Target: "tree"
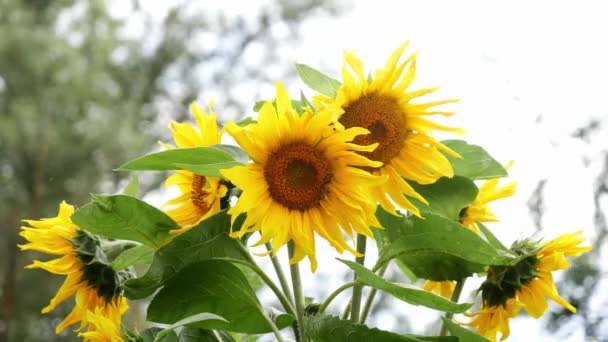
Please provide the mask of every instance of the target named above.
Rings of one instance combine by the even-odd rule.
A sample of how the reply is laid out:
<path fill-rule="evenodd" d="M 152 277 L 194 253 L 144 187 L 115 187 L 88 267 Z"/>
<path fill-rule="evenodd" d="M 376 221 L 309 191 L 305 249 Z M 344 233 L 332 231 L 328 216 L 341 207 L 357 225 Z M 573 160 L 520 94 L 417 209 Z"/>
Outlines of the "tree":
<path fill-rule="evenodd" d="M 247 17 L 211 16 L 201 6 L 178 4 L 159 20 L 146 11 L 138 1 L 133 1 L 127 14 L 112 16 L 110 4 L 100 0 L 83 1 L 73 0 L 0 0 L 0 134 L 0 239 L 3 243 L 0 268 L 0 341 L 49 341 L 66 337 L 50 337 L 57 318 L 66 314 L 60 311 L 43 317 L 38 313 L 59 286 L 56 277 L 47 278 L 41 271 L 21 272 L 22 266 L 30 262 L 31 256 L 17 253 L 19 219 L 53 216 L 61 199 L 80 206 L 87 202 L 89 193 L 114 192 L 126 175 L 110 171 L 122 163 L 151 149 L 155 140 L 159 138 L 169 118 L 183 119 L 187 113 L 186 106 L 202 92 L 215 88 L 225 96 L 217 102 L 233 115 L 242 115 L 251 109 L 242 107 L 250 99 L 237 98 L 234 85 L 247 77 L 250 82 L 271 81 L 262 77 L 260 64 L 269 63 L 277 58 L 274 47 L 297 37 L 297 22 L 321 4 L 317 2 L 277 2 Z M 267 52 L 257 64 L 244 64 L 244 54 L 252 44 L 262 45 Z M 144 26 L 141 34 L 133 36 L 127 27 L 136 19 Z M 288 35 L 277 37 L 270 28 L 277 24 L 286 25 Z M 163 179 L 152 178 L 143 183 L 143 192 L 155 188 Z M 213 38 L 214 46 L 200 46 L 201 35 Z M 293 75 L 291 68 L 285 75 Z M 49 285 L 41 289 L 41 282 Z"/>

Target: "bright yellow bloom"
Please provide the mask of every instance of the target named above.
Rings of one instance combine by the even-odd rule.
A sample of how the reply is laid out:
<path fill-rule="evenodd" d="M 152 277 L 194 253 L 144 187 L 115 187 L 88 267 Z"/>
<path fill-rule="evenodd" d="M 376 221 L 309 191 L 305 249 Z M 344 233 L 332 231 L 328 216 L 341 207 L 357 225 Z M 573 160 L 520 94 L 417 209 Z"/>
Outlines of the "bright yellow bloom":
<path fill-rule="evenodd" d="M 180 234 L 190 229 L 214 213 L 220 210 L 220 199 L 226 195 L 227 189 L 225 185 L 221 184 L 220 178 L 201 176 L 188 171 L 175 171 L 177 172 L 168 178 L 165 183 L 166 187 L 177 186 L 181 194 L 177 197 L 170 200 L 163 205 L 166 213 L 183 228 L 171 231 L 172 234 Z M 174 138 L 177 148 L 187 148 L 204 147 L 221 143 L 222 132 L 218 130 L 215 114 L 209 105 L 209 115 L 193 102 L 191 108 L 199 130 L 187 123 L 171 122 L 169 126 Z M 169 150 L 173 147 L 160 143 Z"/>
<path fill-rule="evenodd" d="M 548 307 L 546 297 L 550 298 L 570 311 L 575 313 L 576 309 L 569 303 L 560 296 L 554 283 L 551 271 L 566 269 L 570 265 L 565 256 L 574 257 L 592 250 L 591 246 L 580 247 L 579 245 L 586 240 L 584 238 L 578 237 L 583 231 L 578 231 L 570 234 L 565 234 L 553 240 L 543 244 L 542 247 L 536 255 L 538 262 L 536 269 L 538 276 L 527 284 L 517 292 L 517 297 L 529 315 L 535 318 L 541 317 Z"/>
<path fill-rule="evenodd" d="M 453 292 L 455 288 L 455 281 L 438 281 L 426 280 L 423 285 L 422 288 L 427 291 L 435 293 L 445 298 L 451 298 Z"/>
<path fill-rule="evenodd" d="M 500 341 L 507 339 L 510 334 L 509 319 L 517 316 L 520 310 L 520 304 L 514 299 L 509 299 L 504 306 L 500 305 L 483 308 L 478 312 L 471 314 L 464 313 L 470 317 L 475 317 L 472 321 L 466 324 L 476 328 L 477 333 L 484 336 L 492 341 L 497 341 L 497 334 L 501 333 Z"/>
<path fill-rule="evenodd" d="M 85 341 L 92 342 L 123 342 L 123 340 L 119 327 L 115 325 L 113 320 L 108 318 L 104 313 L 97 309 L 95 312 L 87 311 L 87 318 L 90 323 L 88 331 L 78 334 L 79 337 L 83 337 Z"/>
<path fill-rule="evenodd" d="M 508 197 L 514 194 L 517 183 L 512 182 L 498 189 L 499 178 L 486 181 L 480 186 L 478 194 L 475 200 L 467 207 L 462 210 L 460 216 L 460 221 L 465 227 L 479 234 L 479 228 L 476 222 L 495 222 L 499 221 L 489 208 L 487 204 L 498 199 Z M 423 289 L 440 295 L 446 298 L 450 298 L 455 286 L 455 281 L 443 281 L 439 282 L 428 280 L 423 285 Z M 506 165 L 507 170 L 512 165 L 512 161 Z"/>
<path fill-rule="evenodd" d="M 579 231 L 571 234 L 565 234 L 551 241 L 541 244 L 532 254 L 522 253 L 527 256 L 518 265 L 510 267 L 490 267 L 488 278 L 482 287 L 482 295 L 484 299 L 483 307 L 480 312 L 468 315 L 477 317 L 466 325 L 474 326 L 479 333 L 496 342 L 496 332 L 501 332 L 503 340 L 507 338 L 509 333 L 509 319 L 516 316 L 521 306 L 529 315 L 535 318 L 541 317 L 548 309 L 547 297 L 574 313 L 576 309 L 559 295 L 553 280 L 552 271 L 566 269 L 570 265 L 565 257 L 574 257 L 592 250 L 591 246 L 579 246 L 585 239 L 577 236 L 583 232 Z M 529 245 L 521 244 L 521 251 L 529 249 Z M 518 248 L 514 248 L 514 252 L 518 252 Z"/>
<path fill-rule="evenodd" d="M 416 58 L 414 53 L 403 62 L 399 62 L 409 42 L 402 45 L 390 56 L 383 69 L 376 70 L 375 76 L 368 79 L 364 71 L 362 62 L 351 52 L 345 52 L 345 60 L 342 71 L 343 82 L 338 90 L 335 98 L 319 95 L 315 96 L 314 101 L 318 109 L 330 105 L 344 108 L 344 114 L 340 116 L 339 121 L 345 128 L 363 127 L 369 130 L 370 134 L 357 136 L 353 142 L 360 145 L 380 144 L 375 150 L 359 153 L 372 160 L 382 162 L 382 167 L 373 168 L 373 175 L 388 175 L 389 181 L 373 188 L 374 194 L 384 209 L 397 216 L 393 202 L 420 217 L 420 212 L 409 200 L 406 196 L 418 199 L 422 202 L 428 204 L 426 200 L 411 187 L 403 178 L 422 184 L 432 184 L 440 178 L 453 176 L 453 170 L 449 161 L 439 150 L 443 151 L 453 156 L 460 157 L 457 153 L 437 141 L 431 131 L 438 130 L 461 133 L 461 129 L 450 128 L 431 121 L 427 117 L 433 115 L 451 116 L 455 113 L 435 110 L 435 106 L 458 101 L 454 99 L 417 103 L 413 102 L 417 98 L 435 91 L 438 87 L 415 90 L 408 90 L 415 77 L 416 69 Z"/>
<path fill-rule="evenodd" d="M 49 272 L 66 276 L 65 281 L 47 307 L 42 309 L 42 313 L 47 313 L 53 310 L 61 303 L 75 294 L 75 307 L 56 328 L 57 335 L 66 327 L 80 322 L 80 330 L 90 323 L 86 311 L 93 311 L 98 312 L 112 322 L 119 330 L 122 315 L 128 308 L 125 298 L 118 294 L 113 279 L 105 279 L 106 273 L 103 279 L 95 279 L 100 268 L 91 271 L 82 260 L 87 257 L 79 254 L 77 245 L 72 242 L 82 238 L 83 232 L 71 221 L 70 217 L 74 211 L 74 207 L 62 201 L 57 217 L 38 220 L 25 220 L 31 227 L 23 226 L 20 235 L 30 242 L 19 246 L 22 250 L 33 250 L 61 257 L 45 262 L 36 260 L 25 268 L 41 268 Z M 99 286 L 103 281 L 103 287 Z"/>
<path fill-rule="evenodd" d="M 236 205 L 229 210 L 233 222 L 241 213 L 248 213 L 241 230 L 232 232 L 231 236 L 240 237 L 249 232 L 260 231 L 262 237 L 256 246 L 272 240 L 275 252 L 291 240 L 296 245 L 291 263 L 297 263 L 307 255 L 314 273 L 317 266 L 315 255 L 315 233 L 325 239 L 341 253 L 345 250 L 357 254 L 346 242 L 343 231 L 352 237 L 353 231 L 372 238 L 371 226 L 380 226 L 375 216 L 376 204 L 368 194 L 368 185 L 383 182 L 382 177 L 375 177 L 360 168 L 380 167 L 381 162 L 373 162 L 352 151 L 372 151 L 378 145 L 360 146 L 349 142 L 356 136 L 368 133 L 367 129 L 355 128 L 334 132 L 331 125 L 342 111 L 338 108 L 329 107 L 314 114 L 308 108 L 302 116 L 296 112 L 284 87 L 277 81 L 276 109 L 272 102 L 266 102 L 259 112 L 258 123 L 243 128 L 230 121 L 225 128 L 252 159 L 253 163 L 220 171 L 224 176 L 243 191 Z"/>
<path fill-rule="evenodd" d="M 499 188 L 498 185 L 500 178 L 495 178 L 484 182 L 480 187 L 476 199 L 466 208 L 461 213 L 461 217 L 460 221 L 464 226 L 477 233 L 480 231 L 476 222 L 497 222 L 498 220 L 494 214 L 489 208 L 488 203 L 499 199 L 509 197 L 514 194 L 517 183 L 513 182 Z M 506 170 L 512 165 L 512 161 L 505 166 Z"/>

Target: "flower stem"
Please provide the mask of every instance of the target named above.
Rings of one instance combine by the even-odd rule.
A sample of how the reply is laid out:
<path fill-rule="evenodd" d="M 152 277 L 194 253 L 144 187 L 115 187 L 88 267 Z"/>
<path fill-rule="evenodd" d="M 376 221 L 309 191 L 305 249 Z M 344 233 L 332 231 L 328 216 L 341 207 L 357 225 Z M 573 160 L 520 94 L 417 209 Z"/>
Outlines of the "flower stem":
<path fill-rule="evenodd" d="M 359 320 L 360 307 L 362 294 L 362 286 L 355 286 L 352 293 L 351 316 L 351 320 L 354 322 L 358 322 Z M 364 266 L 365 255 L 366 245 L 366 237 L 361 234 L 357 234 L 357 241 L 356 246 L 357 250 L 362 256 L 356 258 L 356 262 L 363 266 Z M 355 273 L 354 280 L 357 281 L 357 276 Z"/>
<path fill-rule="evenodd" d="M 302 291 L 302 287 L 298 263 L 293 263 L 295 264 L 290 264 L 290 271 L 291 275 L 295 306 L 296 312 L 296 316 L 297 328 L 293 331 L 297 331 L 296 336 L 296 340 L 299 342 L 304 341 L 303 329 L 304 309 L 304 300 Z M 289 257 L 292 258 L 294 254 L 295 248 L 294 242 L 290 241 L 288 244 Z"/>
<path fill-rule="evenodd" d="M 273 332 L 276 337 L 278 342 L 284 342 L 283 338 L 278 328 L 274 322 L 272 320 L 264 311 L 260 306 L 260 308 L 263 316 L 270 326 Z"/>
<path fill-rule="evenodd" d="M 458 303 L 458 302 L 466 280 L 466 278 L 465 278 L 458 280 L 456 283 L 455 288 L 450 299 L 452 301 L 456 303 Z M 447 336 L 447 326 L 445 322 L 443 322 L 441 327 L 440 336 Z M 451 320 L 454 314 L 455 313 L 449 312 L 447 312 L 445 316 L 446 321 L 447 320 Z"/>
<path fill-rule="evenodd" d="M 285 276 L 282 269 L 279 259 L 274 255 L 270 254 L 269 256 L 273 265 L 283 292 L 288 299 L 293 303 L 291 291 Z M 272 251 L 273 249 L 272 244 L 269 242 L 265 244 L 268 251 Z"/>
<path fill-rule="evenodd" d="M 364 305 L 360 320 L 360 324 L 365 324 L 365 322 L 371 309 L 377 290 L 376 288 L 372 288 L 370 292 Z M 377 274 L 381 277 L 383 277 L 385 273 L 388 268 L 389 263 L 385 263 Z"/>
<path fill-rule="evenodd" d="M 283 307 L 286 312 L 290 314 L 295 315 L 296 311 L 288 298 L 284 295 L 276 284 L 270 278 L 256 263 L 250 262 L 243 260 L 231 258 L 221 258 L 229 262 L 240 264 L 248 267 L 254 271 L 271 289 Z"/>
<path fill-rule="evenodd" d="M 347 320 L 350 313 L 350 312 L 352 301 L 349 300 L 349 301 L 342 314 L 341 319 L 343 320 Z"/>
<path fill-rule="evenodd" d="M 332 302 L 335 297 L 345 290 L 354 286 L 359 285 L 359 283 L 355 281 L 344 284 L 340 287 L 331 293 L 327 298 L 321 305 L 319 308 L 319 313 L 323 313 L 331 302 Z"/>

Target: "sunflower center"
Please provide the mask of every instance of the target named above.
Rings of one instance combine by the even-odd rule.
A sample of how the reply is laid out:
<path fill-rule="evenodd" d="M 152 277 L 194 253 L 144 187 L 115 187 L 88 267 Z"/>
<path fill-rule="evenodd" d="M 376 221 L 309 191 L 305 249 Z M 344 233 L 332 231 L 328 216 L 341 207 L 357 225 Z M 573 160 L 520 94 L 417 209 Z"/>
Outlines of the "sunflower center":
<path fill-rule="evenodd" d="M 327 193 L 327 187 L 332 178 L 330 163 L 321 151 L 304 142 L 294 142 L 281 147 L 269 157 L 264 170 L 264 175 L 271 197 L 277 202 L 290 209 L 304 211 L 319 204 Z"/>
<path fill-rule="evenodd" d="M 210 209 L 206 202 L 205 203 L 205 198 L 208 194 L 208 192 L 203 190 L 206 184 L 206 178 L 200 175 L 194 174 L 193 177 L 191 191 L 191 200 L 196 207 L 200 209 L 204 214 Z"/>
<path fill-rule="evenodd" d="M 387 163 L 397 156 L 403 148 L 407 132 L 405 114 L 399 104 L 398 99 L 393 96 L 375 93 L 365 95 L 354 101 L 344 108 L 345 112 L 338 121 L 347 128 L 356 127 L 363 127 L 369 130 L 370 134 L 357 136 L 352 142 L 361 145 L 366 145 L 377 143 L 380 145 L 372 152 L 358 152 L 361 154 L 374 161 L 379 161 Z"/>

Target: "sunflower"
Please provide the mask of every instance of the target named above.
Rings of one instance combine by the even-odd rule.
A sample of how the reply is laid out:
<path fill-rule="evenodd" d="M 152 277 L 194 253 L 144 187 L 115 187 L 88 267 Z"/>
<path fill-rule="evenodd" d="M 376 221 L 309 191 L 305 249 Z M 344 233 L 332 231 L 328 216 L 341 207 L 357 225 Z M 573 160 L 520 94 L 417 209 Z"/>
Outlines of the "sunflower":
<path fill-rule="evenodd" d="M 201 176 L 188 171 L 178 171 L 168 178 L 165 183 L 166 187 L 177 186 L 180 192 L 179 196 L 168 201 L 162 206 L 166 213 L 183 228 L 172 230 L 171 234 L 180 234 L 190 229 L 214 213 L 220 210 L 220 199 L 226 195 L 227 187 L 221 183 L 220 178 Z M 175 143 L 178 148 L 185 148 L 204 147 L 221 143 L 222 132 L 218 130 L 215 114 L 209 104 L 209 116 L 193 101 L 191 108 L 199 130 L 187 123 L 178 123 L 174 121 L 170 123 L 169 127 L 173 135 Z M 166 149 L 173 149 L 171 146 L 161 143 Z"/>
<path fill-rule="evenodd" d="M 416 58 L 414 53 L 403 62 L 399 63 L 408 43 L 408 41 L 394 51 L 386 63 L 384 69 L 377 70 L 374 77 L 370 75 L 369 80 L 365 75 L 362 62 L 351 52 L 345 52 L 345 60 L 342 71 L 343 82 L 337 91 L 335 98 L 319 95 L 313 98 L 316 107 L 337 106 L 343 108 L 344 112 L 339 118 L 339 122 L 344 128 L 363 127 L 369 130 L 369 134 L 357 136 L 353 142 L 359 145 L 369 145 L 378 142 L 378 147 L 371 151 L 359 151 L 361 155 L 382 163 L 381 167 L 370 168 L 374 175 L 387 175 L 390 180 L 373 188 L 373 192 L 383 208 L 392 214 L 397 215 L 394 203 L 420 217 L 420 211 L 409 201 L 408 197 L 416 198 L 425 204 L 429 203 L 409 185 L 403 178 L 422 184 L 430 184 L 442 177 L 453 177 L 452 165 L 440 150 L 453 156 L 460 157 L 457 153 L 437 141 L 434 137 L 432 131 L 437 130 L 461 133 L 461 129 L 446 127 L 426 118 L 432 115 L 450 116 L 455 113 L 432 109 L 437 106 L 458 101 L 454 99 L 426 102 L 413 102 L 417 98 L 435 91 L 438 87 L 409 91 L 409 87 L 414 79 L 416 71 Z"/>
<path fill-rule="evenodd" d="M 500 178 L 495 178 L 484 182 L 480 187 L 476 199 L 467 207 L 460 212 L 460 223 L 474 232 L 479 233 L 479 228 L 476 222 L 497 222 L 498 220 L 487 204 L 498 199 L 509 197 L 514 194 L 517 183 L 513 182 L 499 188 L 498 185 Z M 507 170 L 513 164 L 510 162 L 505 167 Z"/>
<path fill-rule="evenodd" d="M 78 336 L 83 337 L 85 341 L 94 342 L 121 342 L 124 340 L 120 332 L 119 327 L 100 310 L 96 309 L 95 312 L 87 311 L 87 318 L 90 323 L 88 331 L 79 333 Z"/>
<path fill-rule="evenodd" d="M 366 129 L 358 127 L 335 132 L 330 126 L 341 112 L 340 108 L 328 107 L 313 115 L 308 107 L 302 116 L 296 112 L 284 87 L 277 81 L 276 109 L 272 102 L 266 102 L 259 112 L 258 123 L 243 128 L 230 121 L 225 128 L 254 161 L 245 166 L 239 166 L 220 171 L 224 176 L 243 191 L 238 201 L 229 211 L 233 222 L 240 214 L 248 213 L 240 231 L 231 232 L 232 237 L 241 237 L 247 232 L 260 231 L 261 239 L 255 246 L 271 241 L 275 252 L 289 241 L 294 241 L 295 248 L 291 263 L 296 263 L 306 256 L 310 259 L 312 272 L 318 267 L 315 256 L 315 233 L 325 239 L 341 253 L 346 250 L 358 256 L 358 253 L 346 243 L 343 231 L 352 237 L 353 231 L 372 238 L 370 225 L 381 227 L 375 216 L 376 202 L 370 199 L 368 184 L 381 184 L 385 179 L 370 174 L 361 168 L 379 167 L 382 163 L 369 160 L 353 151 L 373 151 L 377 144 L 362 146 L 350 143 L 355 136 L 368 133 Z"/>
<path fill-rule="evenodd" d="M 436 281 L 426 280 L 423 285 L 422 288 L 427 291 L 435 293 L 441 295 L 442 297 L 449 298 L 451 297 L 456 285 L 454 281 L 449 280 L 445 281 Z"/>
<path fill-rule="evenodd" d="M 475 318 L 466 325 L 468 325 L 476 327 L 478 333 L 495 342 L 497 333 L 500 333 L 500 340 L 503 341 L 509 337 L 510 333 L 509 319 L 516 317 L 521 309 L 521 304 L 512 298 L 506 301 L 505 305 L 498 305 L 480 309 L 480 311 L 473 314 L 464 314 Z"/>
<path fill-rule="evenodd" d="M 565 234 L 551 241 L 540 244 L 523 241 L 516 243 L 511 249 L 520 256 L 520 261 L 515 266 L 491 266 L 488 271 L 488 275 L 480 289 L 482 293 L 482 308 L 479 312 L 467 315 L 476 318 L 467 324 L 476 328 L 479 333 L 496 342 L 496 332 L 501 332 L 501 341 L 507 338 L 509 334 L 509 319 L 516 316 L 519 308 L 523 308 L 529 315 L 535 318 L 541 317 L 548 308 L 547 298 L 551 299 L 571 312 L 575 313 L 577 309 L 559 295 L 551 272 L 568 268 L 569 263 L 566 257 L 574 257 L 592 250 L 592 246 L 579 246 L 586 239 L 579 237 L 582 231 L 569 234 Z"/>
<path fill-rule="evenodd" d="M 65 281 L 47 306 L 42 309 L 42 313 L 47 313 L 53 310 L 61 303 L 73 295 L 75 296 L 75 304 L 73 309 L 56 328 L 57 335 L 68 326 L 81 322 L 80 329 L 90 324 L 87 312 L 92 311 L 104 316 L 120 329 L 122 315 L 128 308 L 126 299 L 120 295 L 118 286 L 120 282 L 119 275 L 114 272 L 109 265 L 102 263 L 103 252 L 99 250 L 95 239 L 82 231 L 71 221 L 70 217 L 74 211 L 74 207 L 62 201 L 57 217 L 38 220 L 24 220 L 31 227 L 23 226 L 20 235 L 30 242 L 19 246 L 21 250 L 32 250 L 60 256 L 56 259 L 44 262 L 36 260 L 25 268 L 40 268 L 52 273 L 66 276 Z"/>
<path fill-rule="evenodd" d="M 485 181 L 480 187 L 478 194 L 474 201 L 468 207 L 461 209 L 459 221 L 462 225 L 476 233 L 480 232 L 479 228 L 476 222 L 498 222 L 497 218 L 489 208 L 487 204 L 498 199 L 509 197 L 514 194 L 517 183 L 512 182 L 500 188 L 498 186 L 500 179 L 497 178 Z M 423 289 L 440 295 L 446 298 L 450 298 L 456 283 L 450 280 L 444 281 L 436 281 L 426 280 L 423 285 Z M 511 168 L 512 162 L 510 162 L 504 167 L 507 169 Z"/>

